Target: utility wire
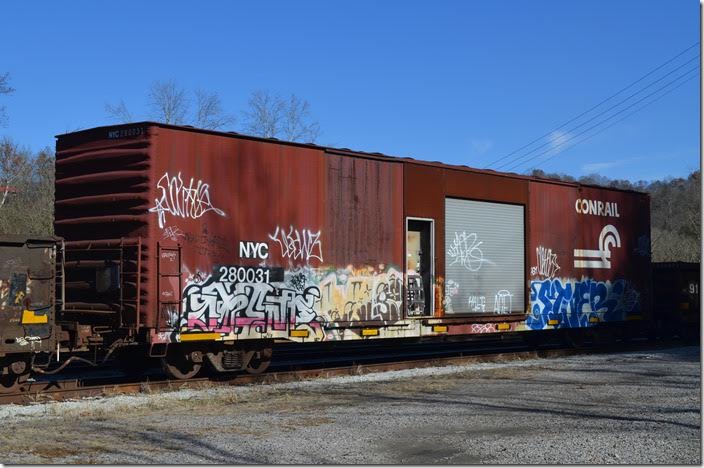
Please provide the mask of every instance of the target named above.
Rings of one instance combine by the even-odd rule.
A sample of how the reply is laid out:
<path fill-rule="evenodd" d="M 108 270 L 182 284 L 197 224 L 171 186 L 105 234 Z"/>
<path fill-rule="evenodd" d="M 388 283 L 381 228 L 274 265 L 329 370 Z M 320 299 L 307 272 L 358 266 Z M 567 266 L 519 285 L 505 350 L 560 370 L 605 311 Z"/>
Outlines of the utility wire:
<path fill-rule="evenodd" d="M 618 95 L 642 81 L 678 58 L 699 44 L 699 40 L 670 59 L 660 65 L 625 87 L 608 97 L 589 109 L 567 121 L 555 129 L 537 138 L 529 143 L 498 159 L 487 165 L 486 169 L 493 165 L 532 145 L 534 143 L 551 135 L 554 131 L 559 130 L 569 124 L 602 105 Z"/>
<path fill-rule="evenodd" d="M 698 73 L 695 73 L 677 85 L 656 97 L 656 98 L 639 107 L 635 110 L 627 114 L 623 117 L 596 132 L 584 138 L 565 149 L 559 151 L 555 154 L 538 163 L 526 171 L 527 173 L 537 168 L 541 165 L 557 156 L 567 150 L 592 138 L 593 137 L 598 135 L 609 129 L 641 110 L 653 104 L 659 100 L 682 86 L 694 78 L 698 77 Z"/>
<path fill-rule="evenodd" d="M 567 143 L 577 137 L 601 125 L 645 100 L 661 91 L 679 80 L 694 71 L 698 71 L 700 67 L 696 66 L 654 91 L 608 117 L 583 131 L 571 136 L 556 146 L 545 151 L 522 162 L 515 164 L 506 170 L 509 171 L 541 156 L 552 151 L 556 151 L 556 148 Z"/>
<path fill-rule="evenodd" d="M 656 84 L 677 71 L 699 58 L 699 53 L 698 55 L 684 63 L 632 94 L 608 108 L 576 126 L 573 127 L 565 132 L 569 133 L 580 128 L 617 107 Z M 548 140 L 548 141 L 536 147 L 530 151 L 520 156 L 502 164 L 496 168 L 497 170 L 510 165 L 523 158 L 553 143 L 552 141 Z M 556 130 L 550 133 L 553 134 Z"/>

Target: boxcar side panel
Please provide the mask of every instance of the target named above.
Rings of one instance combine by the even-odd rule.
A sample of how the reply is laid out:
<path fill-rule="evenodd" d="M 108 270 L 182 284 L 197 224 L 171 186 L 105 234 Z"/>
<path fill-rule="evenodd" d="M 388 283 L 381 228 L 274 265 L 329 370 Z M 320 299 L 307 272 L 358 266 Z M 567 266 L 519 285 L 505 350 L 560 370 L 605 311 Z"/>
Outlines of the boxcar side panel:
<path fill-rule="evenodd" d="M 352 338 L 362 325 L 395 323 L 402 318 L 402 167 L 399 163 L 334 155 L 321 150 L 207 134 L 160 128 L 154 179 L 154 205 L 150 210 L 155 239 L 159 239 L 158 247 L 166 256 L 159 259 L 165 272 L 180 245 L 181 280 L 161 280 L 159 288 L 159 335 L 155 339 L 196 339 L 293 338 L 307 335 L 314 340 Z"/>
<path fill-rule="evenodd" d="M 529 262 L 528 266 L 531 309 L 525 325 L 531 329 L 585 327 L 604 322 L 642 319 L 650 310 L 650 248 L 649 203 L 647 195 L 597 188 L 568 186 L 535 181 L 531 183 L 531 210 L 529 214 L 532 243 L 529 247 Z"/>

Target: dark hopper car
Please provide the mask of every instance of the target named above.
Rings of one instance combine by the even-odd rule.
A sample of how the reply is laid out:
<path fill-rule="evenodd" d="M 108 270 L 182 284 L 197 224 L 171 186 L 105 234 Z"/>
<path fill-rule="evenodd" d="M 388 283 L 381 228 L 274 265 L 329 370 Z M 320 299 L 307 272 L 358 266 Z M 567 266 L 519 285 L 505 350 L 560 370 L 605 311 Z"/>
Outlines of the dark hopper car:
<path fill-rule="evenodd" d="M 652 264 L 653 274 L 654 306 L 654 319 L 657 323 L 656 328 L 663 336 L 668 337 L 675 335 L 690 339 L 699 337 L 701 316 L 699 286 L 700 288 L 700 264 L 691 262 L 658 262 Z"/>

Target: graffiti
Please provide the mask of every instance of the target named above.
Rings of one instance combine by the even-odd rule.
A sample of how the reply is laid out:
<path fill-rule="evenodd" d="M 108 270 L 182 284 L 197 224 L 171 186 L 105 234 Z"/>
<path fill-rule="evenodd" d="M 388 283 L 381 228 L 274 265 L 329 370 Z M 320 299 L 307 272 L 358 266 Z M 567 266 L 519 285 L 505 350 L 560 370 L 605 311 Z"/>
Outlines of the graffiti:
<path fill-rule="evenodd" d="M 178 241 L 178 237 L 185 237 L 185 234 L 178 227 L 172 226 L 167 226 L 163 232 L 163 239 L 170 239 L 175 242 Z"/>
<path fill-rule="evenodd" d="M 323 263 L 322 247 L 320 237 L 320 231 L 315 232 L 305 229 L 302 230 L 294 229 L 291 225 L 288 233 L 283 229 L 277 226 L 276 231 L 268 237 L 278 244 L 281 250 L 281 254 L 283 258 L 296 259 L 302 259 L 308 262 L 314 257 Z"/>
<path fill-rule="evenodd" d="M 226 254 L 230 254 L 230 244 L 227 238 L 214 234 L 210 234 L 207 224 L 203 223 L 200 234 L 195 234 L 188 232 L 185 234 L 184 239 L 187 243 L 192 244 L 195 248 L 196 254 L 204 256 L 213 256 L 224 253 Z"/>
<path fill-rule="evenodd" d="M 447 281 L 445 290 L 444 305 L 444 309 L 446 313 L 453 313 L 452 297 L 456 296 L 459 292 L 460 286 L 458 282 L 451 279 Z"/>
<path fill-rule="evenodd" d="M 610 260 L 611 256 L 611 246 L 621 248 L 621 242 L 619 234 L 617 230 L 614 226 L 609 224 L 602 229 L 599 236 L 599 250 L 574 249 L 574 268 L 600 268 L 611 269 L 611 264 Z M 580 259 L 576 257 L 583 257 L 590 260 Z"/>
<path fill-rule="evenodd" d="M 472 312 L 486 312 L 486 300 L 485 296 L 469 296 L 468 301 L 469 310 Z"/>
<path fill-rule="evenodd" d="M 537 266 L 531 268 L 531 275 L 534 276 L 537 274 L 546 278 L 553 278 L 560 268 L 557 262 L 557 255 L 552 253 L 552 249 L 539 246 L 536 249 Z"/>
<path fill-rule="evenodd" d="M 413 270 L 409 270 L 407 276 L 406 299 L 407 314 L 411 316 L 421 316 L 425 314 L 425 294 L 422 277 Z"/>
<path fill-rule="evenodd" d="M 494 314 L 507 314 L 511 313 L 512 309 L 512 294 L 507 290 L 500 290 L 495 294 L 494 305 Z"/>
<path fill-rule="evenodd" d="M 458 263 L 463 267 L 470 271 L 475 272 L 479 270 L 484 262 L 489 262 L 484 258 L 482 250 L 478 247 L 484 242 L 478 241 L 476 232 L 468 234 L 465 232 L 459 233 L 455 231 L 454 239 L 447 252 L 448 256 L 453 259 L 451 265 Z"/>
<path fill-rule="evenodd" d="M 596 317 L 603 321 L 622 321 L 627 315 L 640 313 L 640 304 L 639 293 L 628 283 L 624 280 L 609 281 L 601 282 L 590 279 L 576 280 L 566 280 L 558 278 L 531 282 L 530 292 L 531 314 L 527 317 L 526 324 L 530 329 L 544 329 L 549 320 L 559 320 L 559 327 L 582 327 L 589 326 L 590 319 Z"/>
<path fill-rule="evenodd" d="M 333 322 L 384 321 L 396 321 L 402 319 L 402 289 L 403 279 L 402 274 L 391 267 L 387 272 L 376 272 L 372 269 L 357 271 L 344 270 L 328 274 L 320 281 L 321 297 L 321 312 Z"/>
<path fill-rule="evenodd" d="M 308 286 L 301 291 L 287 287 L 282 283 L 269 284 L 265 283 L 237 283 L 218 280 L 216 276 L 210 276 L 204 283 L 188 285 L 184 290 L 183 307 L 184 313 L 181 326 L 191 330 L 200 330 L 224 333 L 241 333 L 244 327 L 248 327 L 256 332 L 265 333 L 269 327 L 275 330 L 286 330 L 288 326 L 304 323 L 309 324 L 317 318 L 314 306 L 321 296 L 320 291 L 317 286 Z"/>
<path fill-rule="evenodd" d="M 161 191 L 161 198 L 155 200 L 155 206 L 149 209 L 149 212 L 154 212 L 158 214 L 159 227 L 163 229 L 167 213 L 173 216 L 190 219 L 198 219 L 210 210 L 220 216 L 225 216 L 224 212 L 212 205 L 209 192 L 209 184 L 203 183 L 200 179 L 196 182 L 192 177 L 187 185 L 183 182 L 180 171 L 175 177 L 166 172 L 159 180 L 156 188 Z"/>
<path fill-rule="evenodd" d="M 22 262 L 20 258 L 10 258 L 5 261 L 5 266 L 7 269 L 11 269 L 16 268 L 21 265 Z"/>
<path fill-rule="evenodd" d="M 481 324 L 473 323 L 475 324 L 471 324 L 471 333 L 475 334 L 488 333 L 492 333 L 496 331 L 496 329 L 495 325 L 491 323 L 487 323 Z"/>
<path fill-rule="evenodd" d="M 4 307 L 7 305 L 9 296 L 10 289 L 9 286 L 9 282 L 7 281 L 0 280 L 0 307 Z"/>

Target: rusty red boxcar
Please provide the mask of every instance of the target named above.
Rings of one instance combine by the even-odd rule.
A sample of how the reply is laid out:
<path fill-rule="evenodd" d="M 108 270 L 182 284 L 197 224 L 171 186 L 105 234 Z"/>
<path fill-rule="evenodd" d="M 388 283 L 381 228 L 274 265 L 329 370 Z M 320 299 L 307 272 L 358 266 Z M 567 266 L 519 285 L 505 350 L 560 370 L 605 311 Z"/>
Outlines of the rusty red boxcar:
<path fill-rule="evenodd" d="M 163 355 L 173 374 L 187 376 L 206 359 L 218 370 L 265 367 L 271 354 L 267 350 L 274 341 L 328 341 L 592 327 L 597 324 L 634 322 L 648 318 L 650 312 L 649 195 L 389 156 L 147 122 L 90 129 L 58 136 L 56 167 L 56 233 L 66 239 L 66 299 L 60 319 L 85 340 L 98 342 L 147 343 L 150 355 Z"/>

